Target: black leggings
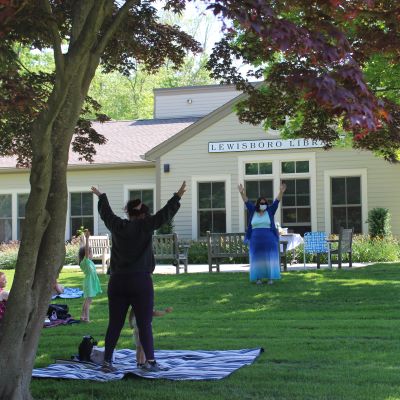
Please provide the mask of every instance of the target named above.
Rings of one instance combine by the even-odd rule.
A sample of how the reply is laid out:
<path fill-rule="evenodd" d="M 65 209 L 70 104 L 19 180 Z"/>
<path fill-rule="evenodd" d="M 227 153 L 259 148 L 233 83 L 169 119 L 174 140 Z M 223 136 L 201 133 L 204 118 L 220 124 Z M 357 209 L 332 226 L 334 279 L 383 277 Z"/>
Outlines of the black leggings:
<path fill-rule="evenodd" d="M 152 318 L 154 302 L 154 292 L 151 274 L 148 272 L 138 272 L 131 275 L 111 275 L 108 286 L 109 322 L 105 340 L 105 350 L 104 361 L 111 361 L 112 355 L 125 322 L 126 315 L 130 305 L 134 311 L 140 339 L 147 360 L 154 360 L 154 350 L 152 328 Z"/>

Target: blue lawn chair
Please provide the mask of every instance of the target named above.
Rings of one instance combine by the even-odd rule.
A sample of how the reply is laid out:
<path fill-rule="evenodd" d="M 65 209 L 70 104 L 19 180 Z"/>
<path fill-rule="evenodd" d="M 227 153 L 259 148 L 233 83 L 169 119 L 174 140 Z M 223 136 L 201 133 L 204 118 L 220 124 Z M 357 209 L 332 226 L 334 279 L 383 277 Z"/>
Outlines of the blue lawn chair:
<path fill-rule="evenodd" d="M 324 253 L 328 253 L 328 245 L 326 240 L 327 238 L 326 233 L 321 231 L 315 232 L 306 232 L 304 235 L 304 270 L 305 268 L 305 261 L 306 253 L 313 254 L 317 254 L 317 268 L 320 269 L 320 254 Z"/>

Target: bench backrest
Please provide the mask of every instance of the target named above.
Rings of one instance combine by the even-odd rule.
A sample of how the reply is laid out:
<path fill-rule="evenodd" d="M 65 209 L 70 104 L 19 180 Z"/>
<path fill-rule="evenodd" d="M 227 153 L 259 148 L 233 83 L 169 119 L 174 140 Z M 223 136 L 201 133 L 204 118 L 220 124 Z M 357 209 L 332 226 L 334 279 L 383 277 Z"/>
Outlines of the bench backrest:
<path fill-rule="evenodd" d="M 207 235 L 207 241 L 209 252 L 212 256 L 223 257 L 246 256 L 248 255 L 248 247 L 244 243 L 245 233 L 210 233 L 208 230 Z"/>
<path fill-rule="evenodd" d="M 175 258 L 179 255 L 178 240 L 176 232 L 171 234 L 167 234 L 153 235 L 153 242 L 152 240 L 153 247 L 153 251 L 156 259 L 168 259 Z"/>
<path fill-rule="evenodd" d="M 110 242 L 109 237 L 110 236 L 107 235 L 103 236 L 90 236 L 89 239 L 89 245 L 91 249 L 93 254 L 93 258 L 99 257 L 103 257 L 102 256 L 105 251 L 106 254 L 110 252 Z"/>

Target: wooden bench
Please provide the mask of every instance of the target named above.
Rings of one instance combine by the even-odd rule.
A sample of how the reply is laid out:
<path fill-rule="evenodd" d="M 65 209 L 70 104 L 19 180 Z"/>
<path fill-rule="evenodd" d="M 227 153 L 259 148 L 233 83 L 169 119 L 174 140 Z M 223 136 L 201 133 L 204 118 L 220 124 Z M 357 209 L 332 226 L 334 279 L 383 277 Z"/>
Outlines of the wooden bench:
<path fill-rule="evenodd" d="M 102 236 L 89 236 L 89 245 L 92 251 L 92 260 L 102 260 L 102 273 L 106 273 L 109 265 L 110 259 L 110 240 L 108 235 Z"/>
<path fill-rule="evenodd" d="M 153 235 L 153 249 L 154 255 L 156 260 L 172 260 L 172 264 L 176 267 L 176 273 L 179 274 L 181 266 L 183 263 L 184 272 L 187 273 L 188 271 L 188 257 L 189 245 L 179 245 L 178 238 L 176 232 L 171 234 L 165 234 Z"/>
<path fill-rule="evenodd" d="M 248 248 L 246 244 L 244 244 L 245 233 L 212 233 L 207 230 L 207 241 L 208 255 L 209 273 L 216 269 L 218 273 L 220 270 L 220 262 L 222 259 L 233 258 L 233 259 L 237 258 L 246 257 L 248 260 Z M 280 264 L 283 265 L 283 270 L 287 272 L 287 260 L 286 255 L 287 245 L 287 241 L 283 240 L 280 240 L 280 244 L 283 250 L 280 254 Z"/>

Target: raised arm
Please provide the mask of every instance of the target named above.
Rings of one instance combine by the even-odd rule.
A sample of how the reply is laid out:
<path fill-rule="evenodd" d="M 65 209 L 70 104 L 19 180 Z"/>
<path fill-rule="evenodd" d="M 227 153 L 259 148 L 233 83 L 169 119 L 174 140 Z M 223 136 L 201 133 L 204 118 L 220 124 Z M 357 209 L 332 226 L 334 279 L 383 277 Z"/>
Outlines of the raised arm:
<path fill-rule="evenodd" d="M 238 189 L 243 201 L 246 203 L 248 200 L 248 199 L 245 193 L 245 190 L 242 184 L 239 184 L 238 187 Z"/>
<path fill-rule="evenodd" d="M 109 204 L 107 197 L 105 193 L 101 193 L 96 187 L 92 186 L 91 189 L 93 193 L 99 197 L 98 208 L 99 213 L 101 218 L 104 222 L 107 228 L 112 232 L 119 227 L 123 223 L 123 219 L 115 215 L 112 210 Z"/>
<path fill-rule="evenodd" d="M 89 242 L 90 232 L 87 228 L 84 232 L 85 240 L 85 256 L 88 260 L 90 255 Z"/>
<path fill-rule="evenodd" d="M 186 190 L 186 182 L 184 181 L 180 188 L 161 210 L 158 211 L 155 215 L 145 218 L 143 222 L 145 229 L 150 230 L 155 230 L 159 228 L 164 224 L 171 220 L 176 214 L 180 207 L 180 200 Z"/>
<path fill-rule="evenodd" d="M 280 190 L 276 198 L 279 201 L 281 201 L 283 196 L 283 194 L 286 190 L 286 184 L 282 182 L 280 186 Z"/>

